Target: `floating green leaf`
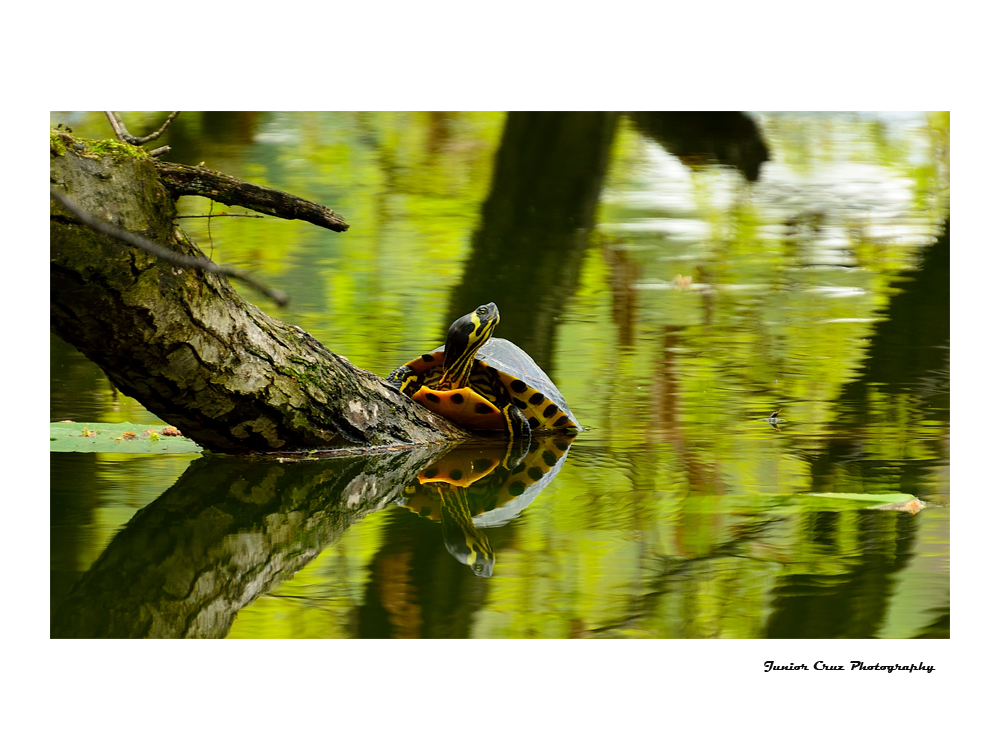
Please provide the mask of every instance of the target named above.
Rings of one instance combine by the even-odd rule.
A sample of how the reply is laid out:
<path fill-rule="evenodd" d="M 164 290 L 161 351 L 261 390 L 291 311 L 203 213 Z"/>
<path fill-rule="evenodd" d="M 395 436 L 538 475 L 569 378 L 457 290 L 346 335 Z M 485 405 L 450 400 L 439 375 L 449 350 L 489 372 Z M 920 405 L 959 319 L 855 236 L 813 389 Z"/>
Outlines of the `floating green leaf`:
<path fill-rule="evenodd" d="M 104 423 L 58 422 L 50 424 L 50 451 L 69 452 L 140 453 L 184 453 L 201 452 L 201 448 L 190 439 L 180 436 L 163 435 L 165 425 L 144 425 L 129 423 L 108 424 Z"/>
<path fill-rule="evenodd" d="M 805 493 L 789 498 L 796 509 L 813 511 L 826 510 L 832 511 L 869 509 L 904 510 L 914 513 L 925 505 L 913 495 L 904 493 Z"/>
<path fill-rule="evenodd" d="M 856 501 L 863 504 L 891 504 L 905 502 L 914 499 L 914 496 L 906 493 L 883 493 L 879 494 L 863 493 L 806 493 L 806 497 L 825 498 L 834 501 L 840 500 L 845 501 Z"/>

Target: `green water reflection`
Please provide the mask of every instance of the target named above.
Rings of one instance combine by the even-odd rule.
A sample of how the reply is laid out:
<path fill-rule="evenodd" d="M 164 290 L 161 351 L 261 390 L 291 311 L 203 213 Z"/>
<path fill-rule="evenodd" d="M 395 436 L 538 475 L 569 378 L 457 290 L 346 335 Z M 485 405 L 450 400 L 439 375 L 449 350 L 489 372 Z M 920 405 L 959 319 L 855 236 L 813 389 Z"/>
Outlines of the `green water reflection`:
<path fill-rule="evenodd" d="M 425 113 L 183 114 L 171 127 L 171 160 L 199 163 L 321 202 L 347 217 L 352 229 L 342 235 L 275 219 L 181 219 L 182 226 L 214 260 L 239 263 L 293 295 L 287 311 L 239 290 L 271 314 L 302 327 L 356 364 L 382 374 L 438 345 L 455 314 L 492 299 L 502 311 L 499 334 L 523 347 L 549 372 L 588 431 L 579 436 L 544 490 L 499 526 L 480 526 L 495 557 L 490 577 L 478 576 L 449 549 L 441 517 L 397 503 L 433 455 L 419 454 L 386 466 L 361 458 L 291 466 L 215 457 L 52 455 L 52 602 L 54 635 L 225 635 L 237 637 L 947 637 L 949 597 L 949 330 L 948 115 L 758 115 L 756 142 L 740 120 L 733 136 L 694 141 L 675 122 L 642 116 Z M 156 422 L 133 400 L 114 393 L 97 368 L 55 337 L 52 343 L 51 419 Z M 910 493 L 930 504 L 917 515 L 859 507 L 820 507 L 800 500 L 808 492 Z M 106 137 L 108 127 L 97 114 L 52 114 L 84 137 Z M 207 214 L 208 201 L 184 198 L 182 214 Z M 159 116 L 125 114 L 134 133 Z M 781 407 L 780 431 L 759 420 Z M 80 606 L 95 596 L 111 619 Z"/>
<path fill-rule="evenodd" d="M 452 452 L 429 448 L 402 454 L 288 462 L 199 457 L 155 501 L 139 510 L 109 496 L 73 508 L 63 488 L 54 502 L 52 634 L 57 637 L 267 637 L 271 636 L 406 637 L 897 637 L 918 635 L 931 628 L 948 601 L 948 508 L 931 507 L 917 515 L 875 508 L 879 494 L 860 501 L 812 494 L 706 495 L 666 489 L 581 493 L 601 476 L 623 479 L 632 474 L 635 456 L 578 441 L 548 436 L 512 458 L 506 445 L 472 445 Z M 67 453 L 53 458 L 63 469 L 104 471 L 103 462 Z M 453 475 L 447 486 L 432 480 L 444 470 Z M 487 550 L 486 568 L 468 551 Z M 669 456 L 645 456 L 646 461 L 669 465 Z M 131 457 L 136 472 L 153 468 Z"/>

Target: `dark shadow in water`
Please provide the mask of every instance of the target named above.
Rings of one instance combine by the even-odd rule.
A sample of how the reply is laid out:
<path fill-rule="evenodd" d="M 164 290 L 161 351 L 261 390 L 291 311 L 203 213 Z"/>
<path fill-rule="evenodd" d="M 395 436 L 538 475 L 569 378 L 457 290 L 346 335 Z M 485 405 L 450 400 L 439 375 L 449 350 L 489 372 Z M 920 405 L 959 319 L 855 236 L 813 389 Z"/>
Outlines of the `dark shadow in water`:
<path fill-rule="evenodd" d="M 883 460 L 873 460 L 866 455 L 866 428 L 875 418 L 872 394 L 909 395 L 905 427 L 926 420 L 949 421 L 950 281 L 950 220 L 940 238 L 924 252 L 918 268 L 893 286 L 898 291 L 891 298 L 883 320 L 875 324 L 870 348 L 858 378 L 845 386 L 837 402 L 838 415 L 824 451 L 811 458 L 814 492 L 843 487 L 843 475 L 853 475 L 860 491 L 878 491 L 881 486 L 915 494 L 932 483 L 931 472 L 946 458 L 939 443 L 930 448 L 937 454 L 925 462 L 906 461 L 901 468 Z M 863 552 L 850 572 L 835 576 L 793 575 L 785 577 L 776 589 L 775 610 L 768 624 L 768 638 L 874 638 L 883 624 L 894 586 L 893 576 L 909 564 L 920 516 L 868 511 L 861 516 L 862 541 L 856 546 Z M 927 637 L 948 637 L 949 617 L 947 612 L 926 628 Z M 814 526 L 814 543 L 821 543 L 822 524 Z"/>
<path fill-rule="evenodd" d="M 439 527 L 403 509 L 393 509 L 386 528 L 382 546 L 370 564 L 370 580 L 365 592 L 365 601 L 359 612 L 357 638 L 468 638 L 474 613 L 481 608 L 486 596 L 486 580 L 472 574 L 456 562 L 441 543 L 441 531 Z"/>
<path fill-rule="evenodd" d="M 620 120 L 618 113 L 582 112 L 510 112 L 495 159 L 491 190 L 482 208 L 482 217 L 461 282 L 452 291 L 450 309 L 443 328 L 484 302 L 496 302 L 502 315 L 498 334 L 524 348 L 544 370 L 550 371 L 556 330 L 564 305 L 575 293 L 584 251 L 595 223 L 595 212 L 609 163 L 614 134 Z M 711 161 L 735 165 L 752 180 L 769 154 L 752 119 L 740 113 L 634 113 L 632 117 L 640 131 L 689 164 Z"/>
<path fill-rule="evenodd" d="M 510 112 L 495 159 L 491 191 L 482 208 L 482 217 L 461 282 L 452 291 L 449 313 L 443 327 L 483 303 L 494 301 L 500 309 L 501 321 L 497 334 L 525 349 L 543 369 L 549 372 L 557 322 L 565 303 L 575 293 L 584 250 L 595 219 L 595 211 L 606 172 L 618 114 L 598 112 Z"/>
<path fill-rule="evenodd" d="M 98 483 L 97 453 L 68 453 L 50 457 L 50 611 L 54 611 L 55 605 L 64 597 L 78 577 L 75 568 L 83 543 L 82 534 L 93 509 L 94 489 Z"/>
<path fill-rule="evenodd" d="M 918 517 L 910 514 L 872 510 L 862 511 L 858 528 L 862 537 L 854 547 L 861 552 L 848 572 L 834 575 L 809 574 L 784 576 L 776 588 L 772 614 L 768 621 L 765 638 L 875 638 L 882 627 L 895 585 L 894 575 L 909 565 L 917 532 Z M 804 541 L 821 547 L 830 542 L 831 530 L 826 529 L 820 513 L 806 515 L 803 519 L 806 527 L 812 526 L 812 538 L 803 530 Z M 844 521 L 834 513 L 834 523 Z"/>
<path fill-rule="evenodd" d="M 950 414 L 950 219 L 941 237 L 923 253 L 918 268 L 892 286 L 895 290 L 882 320 L 875 324 L 869 350 L 857 378 L 846 385 L 837 400 L 837 417 L 832 424 L 835 431 L 828 438 L 826 450 L 811 458 L 814 491 L 827 491 L 835 485 L 838 472 L 856 474 L 860 483 L 870 476 L 892 475 L 893 469 L 882 462 L 866 460 L 863 429 L 875 419 L 873 397 L 906 395 L 905 427 L 931 420 L 948 422 Z M 930 472 L 945 458 L 939 443 L 931 449 L 937 454 L 927 461 L 906 461 L 901 475 L 892 477 L 894 489 L 915 494 L 928 484 Z"/>
<path fill-rule="evenodd" d="M 692 167 L 707 163 L 716 163 L 737 167 L 749 181 L 757 181 L 762 163 L 769 158 L 769 152 L 753 119 L 742 112 L 634 112 L 628 114 L 639 131 L 659 144 L 668 152 L 676 156 L 686 165 Z"/>
<path fill-rule="evenodd" d="M 893 285 L 894 293 L 886 310 L 884 319 L 875 325 L 864 373 L 860 378 L 847 386 L 844 393 L 846 403 L 860 403 L 869 384 L 878 384 L 889 392 L 910 391 L 916 382 L 926 386 L 929 406 L 947 411 L 949 405 L 948 390 L 950 343 L 950 219 L 937 241 L 923 252 L 917 269 Z"/>
<path fill-rule="evenodd" d="M 924 639 L 950 639 L 950 608 L 943 610 L 936 610 L 939 615 L 935 620 L 923 628 L 915 638 Z"/>

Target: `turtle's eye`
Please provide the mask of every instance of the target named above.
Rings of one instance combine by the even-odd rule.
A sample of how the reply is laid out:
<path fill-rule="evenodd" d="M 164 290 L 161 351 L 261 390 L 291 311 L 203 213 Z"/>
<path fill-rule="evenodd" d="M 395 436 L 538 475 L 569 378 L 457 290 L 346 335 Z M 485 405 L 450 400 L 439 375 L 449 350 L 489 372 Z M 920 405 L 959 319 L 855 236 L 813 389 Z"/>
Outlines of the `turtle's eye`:
<path fill-rule="evenodd" d="M 484 306 L 482 306 L 477 309 L 477 314 L 481 316 L 484 316 L 488 314 L 488 309 Z"/>

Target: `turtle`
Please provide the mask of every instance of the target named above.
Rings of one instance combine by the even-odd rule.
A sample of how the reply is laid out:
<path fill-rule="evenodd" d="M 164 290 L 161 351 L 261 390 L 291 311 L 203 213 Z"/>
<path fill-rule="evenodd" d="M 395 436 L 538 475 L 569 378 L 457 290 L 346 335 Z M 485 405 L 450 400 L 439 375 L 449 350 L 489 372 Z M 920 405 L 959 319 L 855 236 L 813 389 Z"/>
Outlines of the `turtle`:
<path fill-rule="evenodd" d="M 455 320 L 449 328 L 445 345 L 397 368 L 386 378 L 392 386 L 435 413 L 471 430 L 500 431 L 514 438 L 528 438 L 533 431 L 562 430 L 576 432 L 581 427 L 562 395 L 550 379 L 528 354 L 508 340 L 491 337 L 501 318 L 497 306 L 490 302 Z"/>

